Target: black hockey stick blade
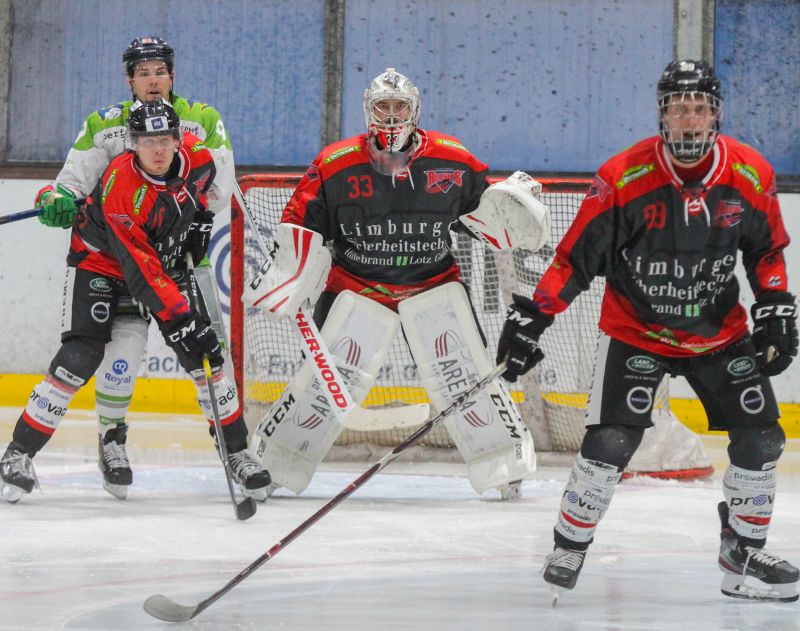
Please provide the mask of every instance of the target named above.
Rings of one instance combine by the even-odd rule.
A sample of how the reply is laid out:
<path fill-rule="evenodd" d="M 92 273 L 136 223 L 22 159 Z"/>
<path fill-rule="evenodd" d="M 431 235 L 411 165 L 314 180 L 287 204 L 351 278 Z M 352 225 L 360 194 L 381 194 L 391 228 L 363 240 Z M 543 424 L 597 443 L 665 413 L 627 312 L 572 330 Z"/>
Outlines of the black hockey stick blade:
<path fill-rule="evenodd" d="M 243 521 L 248 519 L 256 513 L 257 507 L 255 500 L 251 497 L 245 497 L 240 503 L 236 504 L 236 515 L 238 519 Z"/>
<path fill-rule="evenodd" d="M 157 594 L 149 597 L 145 602 L 143 607 L 146 613 L 158 619 L 169 622 L 184 622 L 193 618 L 205 608 L 201 604 L 193 606 L 186 606 L 178 604 L 162 594 Z"/>

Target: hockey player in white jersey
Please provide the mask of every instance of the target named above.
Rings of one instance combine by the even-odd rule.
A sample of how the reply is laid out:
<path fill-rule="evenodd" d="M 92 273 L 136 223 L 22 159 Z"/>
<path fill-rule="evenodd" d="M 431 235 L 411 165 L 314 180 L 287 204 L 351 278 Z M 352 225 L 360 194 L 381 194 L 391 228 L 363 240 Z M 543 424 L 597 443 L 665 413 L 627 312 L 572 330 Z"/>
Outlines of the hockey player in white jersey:
<path fill-rule="evenodd" d="M 37 194 L 35 205 L 42 207 L 41 222 L 50 227 L 72 228 L 77 211 L 75 200 L 89 194 L 112 159 L 126 149 L 126 125 L 133 100 L 168 99 L 180 119 L 181 130 L 200 138 L 213 157 L 217 175 L 208 194 L 208 209 L 197 213 L 189 237 L 195 251 L 205 256 L 210 241 L 214 215 L 229 205 L 235 181 L 234 156 L 220 114 L 211 106 L 179 96 L 173 92 L 175 73 L 173 48 L 161 37 L 141 37 L 133 40 L 122 55 L 123 67 L 132 98 L 97 110 L 87 117 L 54 183 L 44 188 Z M 126 417 L 146 345 L 150 315 L 129 298 L 120 301 L 114 322 L 112 340 L 106 345 L 104 359 L 96 374 L 96 409 L 99 439 L 99 466 L 103 475 L 104 488 L 123 500 L 132 481 L 132 472 L 125 445 L 128 428 Z M 210 279 L 211 272 L 207 258 L 201 262 L 201 257 L 196 271 L 199 281 Z M 216 331 L 222 340 L 225 331 Z M 213 304 L 212 296 L 205 300 Z"/>
<path fill-rule="evenodd" d="M 497 249 L 524 248 L 537 251 L 549 235 L 549 210 L 535 198 L 542 187 L 521 171 L 490 187 L 486 179 L 488 167 L 474 157 L 457 138 L 419 127 L 420 96 L 410 79 L 389 67 L 372 81 L 363 98 L 367 132 L 325 147 L 310 165 L 285 209 L 279 227 L 274 265 L 245 291 L 245 300 L 277 317 L 292 317 L 305 302 L 316 302 L 315 321 L 324 324 L 321 331 L 356 405 L 367 395 L 397 330 L 401 326 L 433 406 L 441 410 L 494 367 L 451 251 L 450 229 L 465 232 Z M 503 383 L 498 380 L 444 422 L 467 465 L 470 481 L 478 493 L 497 488 L 505 498 L 517 495 L 521 480 L 531 477 L 535 467 L 534 443 Z M 274 483 L 299 493 L 307 486 L 317 466 L 342 429 L 307 362 L 254 432 L 252 448 L 270 470 Z M 332 267 L 327 249 L 324 243 L 332 245 Z"/>

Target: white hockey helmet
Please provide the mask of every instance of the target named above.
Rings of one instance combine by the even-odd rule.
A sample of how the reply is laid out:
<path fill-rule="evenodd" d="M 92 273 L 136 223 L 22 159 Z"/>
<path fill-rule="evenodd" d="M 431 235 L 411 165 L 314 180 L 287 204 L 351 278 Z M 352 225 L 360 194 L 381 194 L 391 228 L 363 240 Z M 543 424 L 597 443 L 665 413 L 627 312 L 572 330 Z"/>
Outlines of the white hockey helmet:
<path fill-rule="evenodd" d="M 374 148 L 383 153 L 391 153 L 402 152 L 410 148 L 413 135 L 418 124 L 421 101 L 418 89 L 407 77 L 397 72 L 392 68 L 387 68 L 386 71 L 375 77 L 364 93 L 364 111 L 369 136 L 374 139 Z"/>

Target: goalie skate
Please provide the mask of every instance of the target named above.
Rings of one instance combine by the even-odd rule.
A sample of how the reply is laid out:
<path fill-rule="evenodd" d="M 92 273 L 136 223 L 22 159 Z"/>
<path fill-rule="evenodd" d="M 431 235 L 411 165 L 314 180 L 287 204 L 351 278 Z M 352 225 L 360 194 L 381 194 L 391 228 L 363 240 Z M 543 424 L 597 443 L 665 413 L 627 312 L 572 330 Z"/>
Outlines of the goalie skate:
<path fill-rule="evenodd" d="M 585 559 L 586 551 L 570 550 L 556 546 L 553 551 L 546 557 L 542 572 L 543 579 L 551 585 L 551 591 L 553 598 L 553 607 L 555 607 L 560 596 L 564 590 L 572 590 L 576 584 Z"/>
<path fill-rule="evenodd" d="M 128 488 L 132 483 L 132 472 L 125 445 L 128 426 L 124 423 L 115 428 L 109 429 L 106 433 L 105 437 L 99 436 L 98 450 L 99 454 L 98 466 L 102 474 L 103 480 L 103 488 L 117 499 L 123 500 L 127 498 Z"/>
<path fill-rule="evenodd" d="M 800 579 L 800 570 L 783 559 L 760 548 L 747 545 L 738 538 L 736 534 L 728 525 L 728 504 L 722 501 L 718 507 L 722 525 L 719 565 L 724 574 L 721 589 L 724 595 L 736 598 L 764 601 L 783 602 L 798 601 L 798 579 Z"/>
<path fill-rule="evenodd" d="M 36 487 L 40 487 L 36 476 L 31 457 L 12 442 L 8 446 L 0 462 L 0 477 L 2 484 L 0 491 L 0 498 L 9 503 L 17 503 L 24 494 L 28 494 Z"/>

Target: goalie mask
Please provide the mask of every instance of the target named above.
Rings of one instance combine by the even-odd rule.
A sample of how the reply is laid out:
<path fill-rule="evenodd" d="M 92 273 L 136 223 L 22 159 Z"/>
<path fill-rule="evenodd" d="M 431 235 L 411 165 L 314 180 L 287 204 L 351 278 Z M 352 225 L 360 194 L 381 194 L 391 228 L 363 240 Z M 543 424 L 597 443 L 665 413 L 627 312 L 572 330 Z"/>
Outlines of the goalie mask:
<path fill-rule="evenodd" d="M 711 65 L 703 61 L 682 60 L 670 63 L 663 72 L 657 86 L 660 134 L 673 157 L 681 163 L 691 164 L 700 160 L 710 151 L 719 136 L 722 120 L 722 100 L 720 84 Z"/>
<path fill-rule="evenodd" d="M 413 153 L 415 141 L 415 131 L 418 125 L 421 100 L 416 86 L 405 76 L 396 72 L 394 68 L 389 68 L 384 72 L 376 77 L 364 92 L 364 110 L 368 133 L 368 152 L 373 165 L 381 174 L 394 175 L 406 170 Z"/>
<path fill-rule="evenodd" d="M 164 61 L 171 75 L 174 69 L 174 50 L 165 40 L 159 37 L 141 37 L 133 40 L 123 54 L 122 58 L 125 70 L 128 77 L 132 77 L 135 69 L 138 64 L 147 61 Z"/>

